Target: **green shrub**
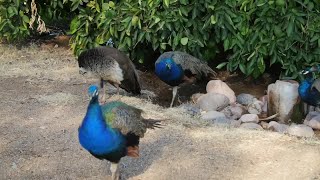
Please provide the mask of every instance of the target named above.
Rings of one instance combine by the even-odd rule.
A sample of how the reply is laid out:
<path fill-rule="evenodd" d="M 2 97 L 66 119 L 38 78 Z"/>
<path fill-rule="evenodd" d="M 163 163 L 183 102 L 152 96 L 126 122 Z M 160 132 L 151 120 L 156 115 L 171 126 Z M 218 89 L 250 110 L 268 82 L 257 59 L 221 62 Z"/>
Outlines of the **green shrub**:
<path fill-rule="evenodd" d="M 28 6 L 23 2 L 25 1 L 13 0 L 1 0 L 0 3 L 0 37 L 4 38 L 9 41 L 14 40 L 20 40 L 25 38 L 30 35 L 29 28 L 29 24 L 30 10 Z"/>
<path fill-rule="evenodd" d="M 317 58 L 320 54 L 320 30 L 319 1 L 315 0 L 295 1 L 278 0 L 274 1 L 262 0 L 255 1 L 247 0 L 228 0 L 224 1 L 212 0 L 200 0 L 196 2 L 187 0 L 156 0 L 140 1 L 128 0 L 117 3 L 110 1 L 106 2 L 97 0 L 88 2 L 86 7 L 81 8 L 79 16 L 73 19 L 70 31 L 73 35 L 72 42 L 72 48 L 77 56 L 82 50 L 105 44 L 110 37 L 114 39 L 119 49 L 132 52 L 133 58 L 140 59 L 138 53 L 144 50 L 136 49 L 138 44 L 144 44 L 152 46 L 154 50 L 164 51 L 169 50 L 182 50 L 207 60 L 213 59 L 219 45 L 222 44 L 224 51 L 232 52 L 228 61 L 219 65 L 218 68 L 225 66 L 231 71 L 239 69 L 245 74 L 257 77 L 265 71 L 267 65 L 270 66 L 275 63 L 281 63 L 285 76 L 292 75 L 296 77 L 302 66 L 319 62 Z"/>
<path fill-rule="evenodd" d="M 28 37 L 37 30 L 38 20 L 39 16 L 48 26 L 53 22 L 58 22 L 63 23 L 65 19 L 73 18 L 74 14 L 70 12 L 71 1 L 67 0 L 35 0 L 37 12 L 35 15 L 35 17 L 32 30 L 29 26 L 29 23 L 32 18 L 31 8 L 31 4 L 32 0 L 0 0 L 0 38 L 4 38 L 9 42 L 22 40 Z M 71 22 L 69 21 L 67 24 Z"/>
<path fill-rule="evenodd" d="M 208 61 L 224 62 L 218 65 L 217 68 L 225 67 L 230 71 L 241 70 L 244 74 L 258 77 L 270 66 L 276 63 L 281 65 L 283 69 L 283 76 L 292 76 L 296 78 L 298 73 L 302 68 L 319 62 L 318 57 L 320 53 L 320 0 L 295 0 L 291 1 L 283 0 L 259 0 L 255 1 L 249 0 L 200 0 L 196 1 L 186 0 L 122 0 L 118 1 L 98 0 L 37 0 L 38 13 L 47 24 L 55 20 L 59 22 L 66 19 L 66 23 L 70 24 L 71 46 L 75 54 L 79 55 L 83 50 L 105 44 L 110 37 L 115 43 L 116 47 L 129 53 L 133 59 L 143 62 L 147 49 L 151 48 L 158 53 L 170 50 L 178 50 L 185 51 L 198 57 Z M 31 34 L 28 25 L 30 17 L 30 0 L 25 1 L 13 0 L 0 0 L 0 36 L 12 40 L 24 38 Z M 215 59 L 217 53 L 228 53 L 228 59 L 222 61 Z M 72 18 L 69 22 L 68 18 Z"/>

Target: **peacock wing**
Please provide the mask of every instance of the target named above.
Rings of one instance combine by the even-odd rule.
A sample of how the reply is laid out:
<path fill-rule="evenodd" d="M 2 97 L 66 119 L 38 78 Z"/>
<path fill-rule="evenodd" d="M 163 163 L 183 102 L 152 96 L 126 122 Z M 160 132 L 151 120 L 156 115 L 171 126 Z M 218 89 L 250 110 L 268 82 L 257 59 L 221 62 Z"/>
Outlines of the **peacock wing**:
<path fill-rule="evenodd" d="M 141 92 L 141 85 L 140 81 L 139 76 L 133 63 L 126 54 L 116 49 L 116 52 L 112 52 L 114 53 L 110 55 L 113 56 L 118 63 L 123 73 L 123 80 L 121 83 L 120 87 L 121 87 L 127 91 L 136 94 L 140 94 Z"/>
<path fill-rule="evenodd" d="M 148 125 L 144 122 L 145 120 L 141 117 L 142 110 L 139 109 L 128 105 L 121 102 L 112 102 L 102 106 L 102 108 L 107 125 L 108 124 L 113 128 L 119 130 L 122 134 L 127 135 L 128 133 L 132 133 L 140 137 L 143 137 L 145 132 L 146 132 L 147 126 Z"/>
<path fill-rule="evenodd" d="M 315 88 L 319 93 L 320 91 L 320 79 L 317 79 L 313 82 L 312 87 L 313 88 Z"/>
<path fill-rule="evenodd" d="M 199 59 L 191 55 L 184 52 L 176 51 L 172 52 L 168 52 L 172 54 L 172 58 L 176 63 L 181 65 L 181 67 L 185 70 L 189 70 L 192 74 L 196 75 L 198 79 L 202 77 L 200 76 L 212 76 L 212 77 L 216 76 L 216 72 L 211 69 L 207 64 L 206 62 Z"/>

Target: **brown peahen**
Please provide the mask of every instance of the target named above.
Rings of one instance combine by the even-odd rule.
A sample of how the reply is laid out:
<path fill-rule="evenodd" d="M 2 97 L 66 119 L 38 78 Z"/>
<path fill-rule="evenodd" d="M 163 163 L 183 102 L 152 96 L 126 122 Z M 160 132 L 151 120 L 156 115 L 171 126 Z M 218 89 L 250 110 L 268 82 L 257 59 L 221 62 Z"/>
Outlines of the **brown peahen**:
<path fill-rule="evenodd" d="M 155 63 L 155 72 L 158 77 L 163 81 L 169 85 L 173 87 L 173 96 L 171 102 L 170 107 L 172 107 L 176 94 L 177 94 L 178 86 L 183 83 L 194 82 L 195 80 L 199 80 L 203 77 L 215 78 L 216 74 L 207 64 L 207 63 L 184 52 L 174 51 L 164 53 L 159 57 Z"/>
<path fill-rule="evenodd" d="M 100 86 L 103 90 L 102 101 L 105 101 L 105 94 L 106 90 L 104 84 L 106 82 L 108 82 L 117 88 L 117 92 L 119 95 L 119 87 L 123 88 L 128 92 L 135 94 L 141 94 L 141 86 L 138 74 L 133 63 L 127 56 L 127 55 L 115 48 L 109 47 L 95 47 L 97 48 L 90 49 L 82 52 L 78 58 L 78 63 L 80 70 L 79 69 L 80 74 L 84 74 L 90 72 L 100 78 Z"/>

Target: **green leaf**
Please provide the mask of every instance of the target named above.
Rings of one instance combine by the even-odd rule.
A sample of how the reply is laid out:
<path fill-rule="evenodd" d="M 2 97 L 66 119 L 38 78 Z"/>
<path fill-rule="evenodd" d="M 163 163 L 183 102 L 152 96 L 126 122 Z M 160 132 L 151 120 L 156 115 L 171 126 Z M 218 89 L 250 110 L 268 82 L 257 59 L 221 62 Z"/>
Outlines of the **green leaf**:
<path fill-rule="evenodd" d="M 294 21 L 292 20 L 290 20 L 288 25 L 287 32 L 287 36 L 290 37 L 293 31 L 294 27 Z"/>
<path fill-rule="evenodd" d="M 183 45 L 187 45 L 189 39 L 186 37 L 182 38 L 181 37 L 180 43 Z"/>
<path fill-rule="evenodd" d="M 170 3 L 170 0 L 164 0 L 164 3 L 166 7 L 169 7 Z"/>
<path fill-rule="evenodd" d="M 228 62 L 224 62 L 222 63 L 221 63 L 217 66 L 216 67 L 217 69 L 221 69 L 222 68 L 228 64 Z"/>
<path fill-rule="evenodd" d="M 216 24 L 217 20 L 215 16 L 213 15 L 211 15 L 210 20 L 211 20 L 211 24 Z"/>
<path fill-rule="evenodd" d="M 80 25 L 80 20 L 78 18 L 74 18 L 71 22 L 70 27 L 70 33 L 73 34 L 77 31 Z"/>
<path fill-rule="evenodd" d="M 29 23 L 29 21 L 30 21 L 28 16 L 24 15 L 23 14 L 22 18 L 25 23 Z"/>
<path fill-rule="evenodd" d="M 223 43 L 224 49 L 225 51 L 229 49 L 230 42 L 229 39 L 225 39 Z"/>
<path fill-rule="evenodd" d="M 139 20 L 139 17 L 137 16 L 133 16 L 131 21 L 133 26 L 136 26 Z"/>
<path fill-rule="evenodd" d="M 265 69 L 265 63 L 263 57 L 259 57 L 257 63 L 258 68 L 261 74 L 264 73 Z"/>
<path fill-rule="evenodd" d="M 239 67 L 241 71 L 243 74 L 247 74 L 246 70 L 245 65 L 241 63 L 240 65 L 239 63 Z"/>

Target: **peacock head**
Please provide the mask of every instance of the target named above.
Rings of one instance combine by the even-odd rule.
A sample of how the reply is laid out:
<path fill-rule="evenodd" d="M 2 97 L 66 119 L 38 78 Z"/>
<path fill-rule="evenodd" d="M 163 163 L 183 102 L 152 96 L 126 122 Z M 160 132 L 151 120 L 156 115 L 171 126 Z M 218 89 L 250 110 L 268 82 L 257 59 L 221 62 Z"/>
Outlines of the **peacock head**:
<path fill-rule="evenodd" d="M 320 72 L 320 66 L 319 68 L 320 65 L 314 65 L 306 69 L 301 71 L 301 73 L 305 75 L 313 72 Z"/>
<path fill-rule="evenodd" d="M 99 92 L 98 94 L 98 87 L 95 85 L 91 85 L 88 89 L 88 93 L 91 98 L 94 97 L 98 96 Z"/>
<path fill-rule="evenodd" d="M 165 70 L 170 71 L 171 71 L 172 67 L 176 64 L 175 63 L 172 58 L 167 58 L 162 61 L 162 66 L 166 67 L 165 68 Z"/>

